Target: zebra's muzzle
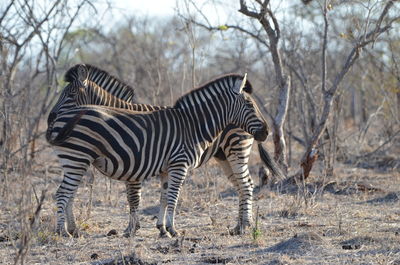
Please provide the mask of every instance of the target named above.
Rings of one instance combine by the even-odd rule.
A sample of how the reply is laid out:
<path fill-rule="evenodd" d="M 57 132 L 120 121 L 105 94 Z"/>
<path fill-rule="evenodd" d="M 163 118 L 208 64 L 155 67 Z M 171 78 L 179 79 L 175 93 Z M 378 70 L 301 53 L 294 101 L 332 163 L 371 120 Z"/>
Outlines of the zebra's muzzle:
<path fill-rule="evenodd" d="M 256 131 L 253 136 L 256 141 L 262 142 L 266 140 L 268 135 L 268 131 L 267 127 L 263 127 L 262 129 Z"/>

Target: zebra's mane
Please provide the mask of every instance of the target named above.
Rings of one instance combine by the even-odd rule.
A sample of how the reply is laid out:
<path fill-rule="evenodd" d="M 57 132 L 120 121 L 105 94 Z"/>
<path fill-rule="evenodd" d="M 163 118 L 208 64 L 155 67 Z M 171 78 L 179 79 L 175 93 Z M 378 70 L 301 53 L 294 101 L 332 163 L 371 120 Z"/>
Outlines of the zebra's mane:
<path fill-rule="evenodd" d="M 239 80 L 243 80 L 244 76 L 239 74 L 226 74 L 213 79 L 213 80 L 203 84 L 198 87 L 193 89 L 179 98 L 177 100 L 174 106 L 175 107 L 179 107 L 183 102 L 187 100 L 188 97 L 199 92 L 210 88 L 213 84 L 220 83 L 223 87 L 225 83 L 231 84 L 233 86 L 236 80 L 241 79 Z M 247 80 L 243 90 L 248 93 L 251 94 L 253 90 L 251 83 Z"/>
<path fill-rule="evenodd" d="M 79 80 L 83 82 L 87 80 L 93 82 L 109 93 L 121 99 L 128 101 L 132 101 L 134 94 L 134 89 L 130 86 L 122 81 L 118 78 L 108 73 L 108 72 L 97 67 L 89 64 L 77 64 L 69 69 L 64 76 L 64 80 L 69 83 Z"/>

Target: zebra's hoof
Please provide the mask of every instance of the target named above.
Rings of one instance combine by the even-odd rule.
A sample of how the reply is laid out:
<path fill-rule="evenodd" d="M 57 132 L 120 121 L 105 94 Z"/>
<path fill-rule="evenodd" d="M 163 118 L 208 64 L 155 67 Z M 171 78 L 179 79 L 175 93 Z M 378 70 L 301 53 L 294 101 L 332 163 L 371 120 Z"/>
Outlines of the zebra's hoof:
<path fill-rule="evenodd" d="M 72 235 L 66 231 L 67 230 L 61 228 L 57 228 L 55 232 L 58 236 L 65 237 L 71 237 Z"/>
<path fill-rule="evenodd" d="M 159 237 L 162 238 L 171 238 L 172 237 L 169 232 L 165 231 L 160 231 Z"/>
<path fill-rule="evenodd" d="M 55 232 L 57 236 L 64 237 L 71 237 L 71 235 L 65 231 L 57 231 Z"/>
<path fill-rule="evenodd" d="M 80 231 L 78 229 L 74 229 L 76 230 L 70 232 L 69 230 L 68 232 L 69 236 L 75 238 L 79 238 L 81 235 Z"/>
<path fill-rule="evenodd" d="M 135 236 L 137 231 L 140 229 L 140 225 L 138 223 L 135 227 L 135 229 L 131 229 L 128 225 L 128 228 L 124 231 L 123 236 L 124 237 L 126 238 L 133 237 Z"/>
<path fill-rule="evenodd" d="M 233 236 L 238 235 L 242 235 L 246 233 L 250 227 L 250 225 L 241 225 L 239 224 L 235 226 L 235 228 L 229 230 L 229 234 Z"/>
<path fill-rule="evenodd" d="M 123 236 L 123 237 L 127 238 L 131 237 L 135 237 L 136 235 L 136 231 L 138 230 L 132 230 L 128 231 L 124 231 Z"/>
<path fill-rule="evenodd" d="M 162 238 L 171 238 L 171 236 L 169 232 L 165 229 L 166 228 L 160 225 L 157 225 L 157 229 L 158 228 L 160 232 L 159 237 Z"/>
<path fill-rule="evenodd" d="M 164 225 L 160 224 L 157 224 L 156 226 L 159 231 L 160 231 L 159 236 L 161 238 L 171 238 L 171 236 L 169 232 L 167 230 Z"/>
<path fill-rule="evenodd" d="M 135 233 L 124 232 L 123 235 L 123 237 L 127 238 L 134 237 L 135 237 Z"/>
<path fill-rule="evenodd" d="M 179 235 L 179 233 L 172 227 L 167 227 L 167 230 L 171 236 L 172 237 L 178 237 Z"/>

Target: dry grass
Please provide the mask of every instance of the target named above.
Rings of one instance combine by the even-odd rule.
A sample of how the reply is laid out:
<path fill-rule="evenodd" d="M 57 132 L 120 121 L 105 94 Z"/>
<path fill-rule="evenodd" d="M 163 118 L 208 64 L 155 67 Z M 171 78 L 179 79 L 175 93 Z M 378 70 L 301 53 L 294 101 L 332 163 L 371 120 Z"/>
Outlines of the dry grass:
<path fill-rule="evenodd" d="M 38 219 L 30 234 L 29 250 L 25 258 L 26 264 L 79 264 L 83 263 L 102 264 L 284 264 L 400 264 L 400 172 L 379 172 L 372 169 L 360 169 L 342 165 L 336 169 L 336 178 L 327 181 L 317 176 L 311 176 L 306 185 L 293 186 L 285 189 L 264 189 L 255 194 L 254 211 L 259 207 L 258 231 L 256 239 L 251 231 L 242 236 L 230 236 L 228 232 L 236 223 L 238 198 L 218 166 L 212 162 L 206 167 L 192 171 L 185 183 L 178 209 L 177 226 L 183 236 L 176 239 L 159 239 L 154 217 L 157 211 L 159 196 L 157 179 L 151 179 L 144 184 L 141 208 L 141 228 L 135 238 L 123 238 L 122 232 L 127 224 L 127 205 L 123 184 L 97 175 L 93 187 L 93 205 L 89 217 L 88 210 L 90 185 L 86 182 L 81 185 L 75 203 L 76 217 L 84 236 L 78 238 L 61 238 L 52 233 L 55 226 L 55 203 L 52 197 L 61 178 L 56 161 L 46 158 L 47 171 L 43 171 L 43 163 L 35 166 L 27 188 L 22 185 L 23 180 L 14 175 L 15 181 L 9 185 L 13 191 L 7 200 L 1 201 L 0 228 L 0 259 L 5 264 L 13 264 L 21 243 L 21 226 L 18 216 L 22 204 L 29 200 L 21 200 L 21 193 L 32 187 L 38 192 L 47 188 L 47 195 Z M 31 207 L 30 214 L 34 213 L 36 202 L 33 193 L 27 208 Z M 258 172 L 257 159 L 251 167 L 253 176 Z M 117 233 L 113 235 L 106 236 L 114 228 Z"/>

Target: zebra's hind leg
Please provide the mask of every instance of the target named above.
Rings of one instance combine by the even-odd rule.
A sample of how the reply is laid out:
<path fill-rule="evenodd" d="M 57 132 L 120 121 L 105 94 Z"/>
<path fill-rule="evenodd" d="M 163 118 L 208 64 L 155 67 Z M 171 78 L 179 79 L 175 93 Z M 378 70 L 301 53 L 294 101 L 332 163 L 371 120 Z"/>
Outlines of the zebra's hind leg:
<path fill-rule="evenodd" d="M 167 201 L 168 181 L 168 177 L 165 173 L 160 175 L 161 181 L 161 188 L 160 203 L 160 207 L 156 225 L 160 232 L 160 237 L 172 237 L 166 229 L 165 221 L 166 221 Z"/>
<path fill-rule="evenodd" d="M 248 161 L 251 150 L 253 139 L 247 136 L 244 136 L 238 141 L 230 145 L 230 148 L 218 153 L 217 160 L 219 162 L 228 178 L 233 184 L 239 196 L 239 213 L 237 225 L 231 232 L 233 234 L 243 234 L 252 225 L 252 211 L 253 189 L 253 183 L 248 168 Z M 235 149 L 231 147 L 235 145 Z"/>
<path fill-rule="evenodd" d="M 126 182 L 127 193 L 127 197 L 129 205 L 130 210 L 128 227 L 126 228 L 124 232 L 124 236 L 127 237 L 134 236 L 137 230 L 140 229 L 140 225 L 139 218 L 137 213 L 140 202 L 141 196 L 141 182 L 137 181 L 133 182 Z"/>
<path fill-rule="evenodd" d="M 70 160 L 62 159 L 64 172 L 64 176 L 63 180 L 58 189 L 55 196 L 57 204 L 57 222 L 56 233 L 63 236 L 69 236 L 71 235 L 75 237 L 79 236 L 78 230 L 76 225 L 74 216 L 73 211 L 73 202 L 75 194 L 83 176 L 87 169 L 89 164 L 89 161 L 74 162 L 74 160 Z M 65 228 L 65 218 L 67 222 L 67 231 Z"/>
<path fill-rule="evenodd" d="M 67 230 L 68 234 L 73 236 L 74 237 L 79 237 L 79 232 L 76 225 L 75 220 L 75 218 L 73 213 L 73 209 L 74 195 L 76 194 L 73 194 L 70 198 L 66 206 L 66 212 Z"/>
<path fill-rule="evenodd" d="M 168 176 L 167 199 L 167 209 L 166 228 L 172 237 L 180 236 L 176 229 L 174 224 L 175 212 L 179 196 L 180 190 L 182 186 L 188 170 L 187 166 L 183 165 L 175 165 L 170 168 Z"/>
<path fill-rule="evenodd" d="M 228 179 L 233 185 L 236 191 L 239 195 L 240 198 L 240 187 L 235 175 L 234 175 L 231 167 L 227 160 L 223 160 L 219 158 L 215 159 L 218 161 L 224 172 L 227 175 Z M 240 206 L 239 205 L 239 210 L 238 215 L 237 224 L 234 229 L 229 231 L 232 234 L 242 234 L 243 232 L 242 220 L 243 218 L 243 212 Z"/>
<path fill-rule="evenodd" d="M 238 223 L 233 232 L 235 234 L 243 234 L 251 227 L 252 223 L 252 213 L 253 191 L 254 185 L 248 169 L 248 163 L 254 138 L 249 135 L 238 132 L 237 135 L 240 139 L 236 141 L 231 143 L 230 148 L 225 149 L 224 153 L 231 168 L 233 173 L 234 180 L 237 184 L 237 188 L 239 195 L 239 219 Z"/>
<path fill-rule="evenodd" d="M 239 218 L 238 223 L 233 232 L 235 234 L 243 234 L 247 229 L 251 227 L 252 223 L 252 211 L 253 193 L 253 189 L 254 185 L 251 177 L 248 170 L 247 166 L 246 164 L 246 169 L 240 173 L 234 174 L 238 186 L 239 198 Z"/>

